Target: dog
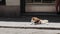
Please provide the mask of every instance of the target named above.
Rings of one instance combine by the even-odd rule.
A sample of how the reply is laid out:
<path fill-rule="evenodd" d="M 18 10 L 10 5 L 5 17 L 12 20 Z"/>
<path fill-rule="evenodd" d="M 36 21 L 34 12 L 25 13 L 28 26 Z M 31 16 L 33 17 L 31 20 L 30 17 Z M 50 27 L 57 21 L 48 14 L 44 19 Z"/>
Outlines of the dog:
<path fill-rule="evenodd" d="M 32 24 L 39 24 L 48 23 L 48 20 L 43 20 L 37 17 L 32 17 L 31 20 Z"/>

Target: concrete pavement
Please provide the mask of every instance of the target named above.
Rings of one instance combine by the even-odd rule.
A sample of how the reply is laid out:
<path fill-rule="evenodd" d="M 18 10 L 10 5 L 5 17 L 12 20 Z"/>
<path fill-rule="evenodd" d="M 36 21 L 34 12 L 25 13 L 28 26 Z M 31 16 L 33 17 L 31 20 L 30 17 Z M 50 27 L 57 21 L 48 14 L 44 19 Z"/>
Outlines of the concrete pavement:
<path fill-rule="evenodd" d="M 6 26 L 10 27 L 8 26 L 13 27 L 11 26 L 16 27 L 45 27 L 49 28 L 47 27 L 52 28 L 60 28 L 60 23 L 56 23 L 50 22 L 46 24 L 41 24 L 35 25 L 30 22 L 19 22 L 7 21 L 0 21 L 0 26 Z"/>
<path fill-rule="evenodd" d="M 0 28 L 0 34 L 60 34 L 60 30 L 48 30 L 36 29 L 22 29 L 10 28 Z"/>
<path fill-rule="evenodd" d="M 56 28 L 60 28 L 60 23 L 53 23 L 43 24 L 35 25 L 31 25 L 31 22 L 10 22 L 4 21 L 0 21 L 0 34 L 60 34 L 60 30 L 50 29 L 36 29 L 32 28 L 34 29 L 29 29 L 17 28 L 8 28 L 11 27 L 48 27 L 46 28 L 51 27 Z M 7 28 L 3 28 L 6 27 L 7 26 Z M 1 26 L 2 26 L 2 27 L 1 28 Z"/>

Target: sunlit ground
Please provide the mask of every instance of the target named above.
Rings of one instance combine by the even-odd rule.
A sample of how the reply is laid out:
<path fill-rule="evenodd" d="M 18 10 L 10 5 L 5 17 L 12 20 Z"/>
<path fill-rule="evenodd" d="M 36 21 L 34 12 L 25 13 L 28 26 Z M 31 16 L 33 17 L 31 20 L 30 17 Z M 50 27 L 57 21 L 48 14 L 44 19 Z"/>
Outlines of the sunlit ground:
<path fill-rule="evenodd" d="M 51 27 L 56 28 L 60 28 L 60 23 L 56 23 L 50 22 L 52 23 L 44 24 L 34 25 L 32 24 L 31 26 L 31 22 L 11 22 L 7 21 L 9 22 L 5 21 L 0 21 L 0 25 L 1 27 L 2 25 L 2 29 L 0 26 L 0 33 L 1 34 L 60 34 L 60 30 L 54 30 L 42 29 L 28 29 L 16 28 L 4 28 L 3 26 L 4 26 L 13 27 L 11 26 L 16 27 L 37 27 L 35 28 L 40 27 Z"/>
<path fill-rule="evenodd" d="M 59 28 L 60 28 L 60 23 L 57 23 L 49 22 L 46 24 L 39 24 L 35 25 L 31 23 L 33 22 L 17 22 L 5 21 L 0 21 L 0 26 L 9 26 L 20 27 L 51 27 L 56 28 L 54 27 Z"/>
<path fill-rule="evenodd" d="M 0 34 L 60 34 L 60 30 L 48 30 L 36 29 L 21 29 L 9 28 L 0 28 Z"/>

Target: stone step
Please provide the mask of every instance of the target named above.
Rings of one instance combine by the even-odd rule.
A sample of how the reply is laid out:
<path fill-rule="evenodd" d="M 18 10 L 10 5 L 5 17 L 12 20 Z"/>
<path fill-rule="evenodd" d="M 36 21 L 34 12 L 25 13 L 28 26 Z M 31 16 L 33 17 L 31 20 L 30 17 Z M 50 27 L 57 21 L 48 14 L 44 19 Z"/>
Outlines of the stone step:
<path fill-rule="evenodd" d="M 51 22 L 47 24 L 40 24 L 34 25 L 30 22 L 10 22 L 4 21 L 0 21 L 0 27 L 5 28 L 18 28 L 31 29 L 56 29 L 60 30 L 60 23 L 55 23 Z"/>
<path fill-rule="evenodd" d="M 10 28 L 0 28 L 0 34 L 60 34 L 60 30 L 50 30 L 38 29 L 22 29 Z"/>

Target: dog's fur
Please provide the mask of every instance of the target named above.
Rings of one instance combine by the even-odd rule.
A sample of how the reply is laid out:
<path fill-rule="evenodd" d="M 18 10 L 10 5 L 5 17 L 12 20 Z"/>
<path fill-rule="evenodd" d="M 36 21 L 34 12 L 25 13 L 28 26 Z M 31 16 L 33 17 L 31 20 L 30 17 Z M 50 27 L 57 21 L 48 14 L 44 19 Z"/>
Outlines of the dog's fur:
<path fill-rule="evenodd" d="M 41 23 L 40 19 L 36 17 L 32 17 L 31 22 L 34 22 L 36 24 L 41 24 Z"/>
<path fill-rule="evenodd" d="M 48 22 L 48 20 L 43 20 L 39 18 L 35 17 L 32 17 L 31 21 L 33 25 L 34 24 L 47 24 Z"/>

